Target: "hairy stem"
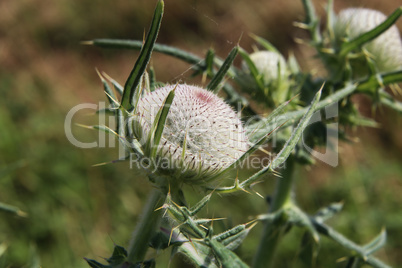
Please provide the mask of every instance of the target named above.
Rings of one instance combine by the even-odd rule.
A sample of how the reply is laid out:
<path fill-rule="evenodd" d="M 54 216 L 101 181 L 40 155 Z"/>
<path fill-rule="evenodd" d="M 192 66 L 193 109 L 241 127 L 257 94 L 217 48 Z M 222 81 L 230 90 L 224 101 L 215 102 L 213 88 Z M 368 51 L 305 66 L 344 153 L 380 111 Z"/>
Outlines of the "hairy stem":
<path fill-rule="evenodd" d="M 128 261 L 133 264 L 138 262 L 142 262 L 148 249 L 148 245 L 154 233 L 160 222 L 162 216 L 163 210 L 154 211 L 158 208 L 162 206 L 165 199 L 165 194 L 158 189 L 153 189 L 150 195 L 144 208 L 143 213 L 135 229 L 129 246 L 128 253 Z"/>
<path fill-rule="evenodd" d="M 277 245 L 279 242 L 284 229 L 285 218 L 281 217 L 273 221 L 270 221 L 265 224 L 262 237 L 253 263 L 253 268 L 265 268 L 271 266 Z M 277 212 L 291 204 L 292 200 L 293 171 L 294 169 L 294 161 L 291 155 L 286 162 L 286 167 L 281 174 L 281 178 L 278 178 L 274 196 L 268 213 L 273 213 Z"/>

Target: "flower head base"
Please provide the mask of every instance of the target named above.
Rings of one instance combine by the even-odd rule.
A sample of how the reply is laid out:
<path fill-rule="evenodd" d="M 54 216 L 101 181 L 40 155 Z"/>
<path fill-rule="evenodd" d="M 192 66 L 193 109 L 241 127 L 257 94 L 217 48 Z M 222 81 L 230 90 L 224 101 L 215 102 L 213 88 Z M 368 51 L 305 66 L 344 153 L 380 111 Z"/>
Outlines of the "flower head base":
<path fill-rule="evenodd" d="M 182 181 L 198 184 L 205 183 L 210 178 L 236 161 L 248 148 L 248 142 L 241 122 L 236 113 L 221 99 L 210 91 L 194 86 L 180 84 L 162 87 L 146 94 L 140 99 L 135 110 L 137 119 L 133 124 L 135 134 L 142 143 L 150 143 L 149 134 L 157 114 L 169 93 L 175 89 L 175 95 L 166 119 L 161 138 L 157 148 L 156 159 L 151 159 L 159 174 L 167 174 Z"/>
<path fill-rule="evenodd" d="M 390 71 L 398 69 L 402 67 L 402 44 L 398 28 L 394 25 L 378 37 L 364 45 L 363 48 L 367 50 L 373 58 L 378 71 Z M 371 30 L 383 22 L 387 17 L 382 13 L 378 11 L 365 8 L 349 8 L 344 10 L 343 10 L 338 14 L 335 25 L 335 34 L 337 39 L 339 40 L 345 37 L 353 39 Z"/>

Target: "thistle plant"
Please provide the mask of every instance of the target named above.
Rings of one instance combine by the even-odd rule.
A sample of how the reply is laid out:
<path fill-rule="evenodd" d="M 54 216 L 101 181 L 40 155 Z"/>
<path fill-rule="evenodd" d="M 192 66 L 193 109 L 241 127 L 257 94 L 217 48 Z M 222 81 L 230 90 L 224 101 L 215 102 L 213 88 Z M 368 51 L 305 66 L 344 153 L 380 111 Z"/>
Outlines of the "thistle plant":
<path fill-rule="evenodd" d="M 303 0 L 307 19 L 296 24 L 310 32 L 311 39 L 305 42 L 314 48 L 327 69 L 329 75 L 316 77 L 302 70 L 293 55 L 286 61 L 270 43 L 261 37 L 252 36 L 265 51 L 249 53 L 238 45 L 223 60 L 209 51 L 204 59 L 177 48 L 156 43 L 165 3 L 160 0 L 157 4 L 151 25 L 145 40 L 125 40 L 97 39 L 86 43 L 107 48 L 127 48 L 141 51 L 124 86 L 104 74 L 100 74 L 111 107 L 106 110 L 116 116 L 116 130 L 102 125 L 93 127 L 116 135 L 125 149 L 125 160 L 133 158 L 146 164 L 147 177 L 154 187 L 135 230 L 128 249 L 117 245 L 111 258 L 106 259 L 107 265 L 87 258 L 90 267 L 154 267 L 158 259 L 146 254 L 148 250 L 170 249 L 172 255 L 179 253 L 198 267 L 272 267 L 279 242 L 292 226 L 303 229 L 305 234 L 301 240 L 306 249 L 302 258 L 306 267 L 314 267 L 317 261 L 321 237 L 327 237 L 346 250 L 347 267 L 357 267 L 364 263 L 374 267 L 390 267 L 371 254 L 386 244 L 386 231 L 382 232 L 367 245 L 358 245 L 324 223 L 343 208 L 339 203 L 330 204 L 312 215 L 306 213 L 297 203 L 292 189 L 297 176 L 296 170 L 302 166 L 314 164 L 317 154 L 311 154 L 314 148 L 328 144 L 331 139 L 324 123 L 335 123 L 339 125 L 335 140 L 345 138 L 344 127 L 348 125 L 374 126 L 375 122 L 362 116 L 350 98 L 356 94 L 365 94 L 373 100 L 373 106 L 383 104 L 401 113 L 402 105 L 384 88 L 402 81 L 402 69 L 390 57 L 385 51 L 397 51 L 401 48 L 388 47 L 398 45 L 393 24 L 402 14 L 402 6 L 387 18 L 372 12 L 375 22 L 366 18 L 370 25 L 361 26 L 360 11 L 342 11 L 335 20 L 331 0 L 328 4 L 327 25 L 322 32 L 319 27 L 320 21 L 311 2 Z M 202 218 L 199 213 L 210 201 L 213 194 L 254 193 L 253 186 L 266 178 L 268 174 L 278 175 L 275 190 L 269 199 L 269 209 L 220 233 L 216 233 L 213 227 L 214 217 Z M 167 54 L 191 64 L 194 74 L 208 77 L 210 81 L 206 87 L 184 84 L 165 84 L 156 80 L 152 69 L 146 70 L 153 51 Z M 260 167 L 249 177 L 243 178 L 233 175 L 242 162 L 271 141 L 273 135 L 280 146 L 272 148 L 272 159 L 268 164 Z M 264 225 L 261 240 L 252 262 L 247 263 L 233 251 L 241 245 L 256 224 Z M 187 205 L 183 184 L 189 184 L 206 195 L 193 207 Z M 309 128 L 312 118 L 323 110 L 329 113 L 335 107 L 337 113 Z M 248 103 L 256 100 L 271 112 L 260 116 Z M 360 57 L 370 68 L 364 74 L 352 61 Z M 233 62 L 239 52 L 244 62 L 242 67 L 236 67 Z M 250 116 L 254 118 L 253 122 L 243 123 Z M 237 112 L 229 106 L 238 103 Z M 241 95 L 248 92 L 249 99 Z M 224 94 L 226 101 L 220 98 Z"/>

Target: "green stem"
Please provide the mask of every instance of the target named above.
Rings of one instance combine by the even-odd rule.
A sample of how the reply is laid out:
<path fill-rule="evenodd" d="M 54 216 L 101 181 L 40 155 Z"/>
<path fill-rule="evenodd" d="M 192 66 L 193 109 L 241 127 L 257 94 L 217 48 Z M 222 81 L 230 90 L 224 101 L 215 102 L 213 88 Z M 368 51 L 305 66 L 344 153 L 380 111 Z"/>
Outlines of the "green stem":
<path fill-rule="evenodd" d="M 148 245 L 154 233 L 160 222 L 162 215 L 163 210 L 154 210 L 162 206 L 165 199 L 165 194 L 161 190 L 157 189 L 153 189 L 148 199 L 146 204 L 142 215 L 133 233 L 133 236 L 128 250 L 128 254 L 127 261 L 132 264 L 144 261 L 144 258 L 149 246 Z"/>
<path fill-rule="evenodd" d="M 358 257 L 362 258 L 364 262 L 365 262 L 373 267 L 384 268 L 391 268 L 389 266 L 373 256 L 368 255 L 364 248 L 358 245 L 341 234 L 332 228 L 319 221 L 312 219 L 312 222 L 316 230 L 321 234 L 326 236 L 330 238 L 339 244 L 343 247 L 351 251 L 356 253 Z"/>
<path fill-rule="evenodd" d="M 282 217 L 276 220 L 267 222 L 264 227 L 263 233 L 253 264 L 253 268 L 265 268 L 271 266 L 277 245 L 284 230 L 285 219 Z M 272 204 L 269 209 L 269 213 L 274 213 L 279 211 L 292 203 L 292 193 L 293 179 L 294 161 L 291 155 L 286 162 L 286 167 L 281 174 L 281 178 L 278 178 L 275 193 L 273 197 Z"/>
<path fill-rule="evenodd" d="M 317 45 L 321 45 L 322 41 L 322 38 L 319 29 L 319 20 L 317 17 L 314 6 L 311 0 L 302 0 L 303 4 L 306 14 L 306 21 L 305 21 L 308 26 L 313 40 Z"/>
<path fill-rule="evenodd" d="M 298 120 L 304 116 L 311 107 L 306 107 L 296 111 L 290 111 L 276 117 L 274 121 L 270 121 L 262 120 L 249 126 L 248 129 L 253 130 L 259 130 L 254 133 L 252 137 L 252 142 L 261 139 L 265 134 L 274 130 L 277 126 L 281 126 L 281 128 L 285 128 L 293 124 Z M 348 85 L 322 100 L 318 102 L 314 108 L 314 112 L 320 110 L 328 105 L 336 103 L 340 101 L 344 98 L 352 94 L 356 89 L 356 85 Z"/>

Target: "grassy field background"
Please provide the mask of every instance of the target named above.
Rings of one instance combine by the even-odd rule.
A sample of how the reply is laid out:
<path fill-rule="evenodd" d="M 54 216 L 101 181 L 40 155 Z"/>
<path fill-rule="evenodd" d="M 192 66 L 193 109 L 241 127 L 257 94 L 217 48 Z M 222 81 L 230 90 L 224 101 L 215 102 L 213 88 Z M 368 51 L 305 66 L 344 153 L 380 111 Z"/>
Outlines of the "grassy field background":
<path fill-rule="evenodd" d="M 1 0 L 0 5 L 0 202 L 16 206 L 28 214 L 24 218 L 0 211 L 0 267 L 47 267 L 88 267 L 82 257 L 97 259 L 110 256 L 114 243 L 126 246 L 145 199 L 151 188 L 148 182 L 125 163 L 93 167 L 94 164 L 113 160 L 118 156 L 115 148 L 82 149 L 72 145 L 65 136 L 64 127 L 65 116 L 71 108 L 80 103 L 98 103 L 105 100 L 103 90 L 94 68 L 104 71 L 122 84 L 126 80 L 138 52 L 107 50 L 81 45 L 81 41 L 104 37 L 142 39 L 151 19 L 155 1 L 97 0 L 33 0 Z M 359 141 L 341 145 L 340 165 L 335 169 L 322 163 L 308 169 L 300 168 L 295 191 L 297 200 L 305 210 L 312 213 L 331 202 L 344 201 L 344 211 L 329 223 L 357 242 L 366 243 L 385 227 L 388 233 L 388 244 L 376 254 L 386 262 L 396 266 L 401 263 L 402 239 L 402 141 L 400 116 L 386 109 L 378 109 L 374 116 L 382 125 L 377 129 L 350 129 L 350 135 Z M 203 56 L 211 46 L 223 58 L 236 43 L 251 52 L 252 39 L 247 34 L 254 33 L 267 39 L 286 55 L 292 50 L 299 59 L 312 56 L 310 48 L 294 43 L 294 37 L 304 38 L 305 32 L 292 26 L 293 21 L 303 19 L 302 4 L 294 0 L 272 1 L 249 1 L 175 0 L 166 2 L 165 14 L 158 42 L 175 46 Z M 227 224 L 239 224 L 247 221 L 253 216 L 267 211 L 265 201 L 254 195 L 238 194 L 231 196 L 215 196 L 208 207 L 208 213 L 218 217 L 228 217 Z M 151 61 L 159 81 L 174 83 L 179 80 L 189 83 L 200 83 L 190 77 L 189 66 L 177 60 L 155 53 Z M 298 260 L 300 233 L 293 229 L 279 250 L 277 267 L 302 267 Z M 364 6 L 378 9 L 389 15 L 402 2 L 393 0 L 381 1 L 357 1 L 335 0 L 336 10 L 351 6 Z M 337 262 L 346 253 L 336 245 L 324 239 L 318 264 L 334 263 L 332 267 L 344 267 L 345 263 Z M 238 252 L 245 260 L 250 261 L 257 244 L 261 227 L 257 225 Z M 96 140 L 98 132 L 72 127 L 76 139 L 89 142 Z M 84 124 L 96 124 L 96 117 L 90 109 L 74 116 L 74 122 Z M 274 178 L 269 178 L 258 188 L 261 194 L 268 195 L 274 184 Z M 301 60 L 301 64 L 306 71 L 320 68 L 314 60 Z M 157 267 L 167 267 L 169 259 L 168 252 L 159 252 L 162 261 Z M 358 98 L 362 110 L 371 115 L 368 100 Z M 323 1 L 315 1 L 318 12 L 324 14 Z M 185 267 L 176 258 L 171 267 Z M 190 202 L 195 202 L 201 195 L 196 192 Z M 397 26 L 402 30 L 402 19 Z"/>

